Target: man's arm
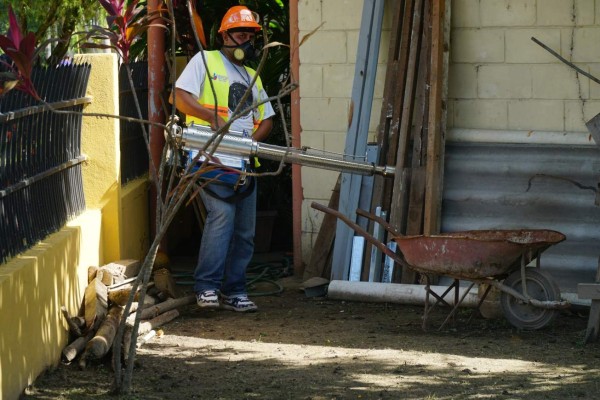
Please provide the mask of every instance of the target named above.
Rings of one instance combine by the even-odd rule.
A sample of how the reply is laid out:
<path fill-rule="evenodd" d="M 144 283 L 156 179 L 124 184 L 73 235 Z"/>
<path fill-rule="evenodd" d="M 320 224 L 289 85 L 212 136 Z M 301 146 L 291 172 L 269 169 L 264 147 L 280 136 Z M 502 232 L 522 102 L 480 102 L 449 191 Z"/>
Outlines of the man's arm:
<path fill-rule="evenodd" d="M 222 127 L 225 123 L 224 119 L 219 115 L 215 120 L 215 111 L 200 105 L 197 100 L 196 96 L 180 88 L 176 88 L 177 105 L 177 109 L 185 114 L 207 121 L 211 123 L 211 127 L 215 132 L 221 125 Z M 172 95 L 171 95 L 168 102 L 173 103 Z"/>
<path fill-rule="evenodd" d="M 259 142 L 261 142 L 267 139 L 269 135 L 273 125 L 272 118 L 270 118 L 262 120 L 258 127 L 255 131 L 252 136 L 253 139 Z"/>

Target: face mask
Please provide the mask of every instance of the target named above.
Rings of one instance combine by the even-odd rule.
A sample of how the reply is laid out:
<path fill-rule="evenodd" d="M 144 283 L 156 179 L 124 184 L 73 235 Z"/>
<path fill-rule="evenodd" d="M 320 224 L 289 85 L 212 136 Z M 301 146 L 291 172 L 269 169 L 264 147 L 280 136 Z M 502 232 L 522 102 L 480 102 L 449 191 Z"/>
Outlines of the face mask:
<path fill-rule="evenodd" d="M 252 60 L 258 57 L 258 52 L 251 41 L 247 41 L 234 49 L 233 54 L 237 61 Z"/>
<path fill-rule="evenodd" d="M 245 61 L 252 60 L 258 57 L 259 51 L 255 48 L 253 43 L 249 40 L 241 44 L 240 44 L 230 35 L 229 35 L 232 40 L 236 43 L 236 46 L 225 46 L 223 47 L 234 48 L 233 53 L 234 58 L 239 61 Z"/>

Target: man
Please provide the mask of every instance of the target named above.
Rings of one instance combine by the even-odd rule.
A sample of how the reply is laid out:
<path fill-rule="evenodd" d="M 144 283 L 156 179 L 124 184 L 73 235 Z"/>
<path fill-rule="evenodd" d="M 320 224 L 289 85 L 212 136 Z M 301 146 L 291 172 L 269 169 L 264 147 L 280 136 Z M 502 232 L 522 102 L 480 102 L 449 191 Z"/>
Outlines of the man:
<path fill-rule="evenodd" d="M 256 214 L 256 185 L 253 178 L 247 178 L 245 184 L 236 187 L 218 182 L 211 182 L 200 193 L 207 212 L 199 253 L 198 263 L 194 275 L 195 283 L 194 287 L 198 306 L 204 308 L 221 308 L 242 312 L 257 310 L 257 306 L 248 298 L 246 288 L 246 268 L 253 255 Z M 216 130 L 228 121 L 252 81 L 255 71 L 244 66 L 244 62 L 255 55 L 253 43 L 257 32 L 261 30 L 258 15 L 244 6 L 236 6 L 227 10 L 218 31 L 224 42 L 220 50 L 203 52 L 208 68 L 207 74 L 201 52 L 195 55 L 182 72 L 176 83 L 177 108 L 186 115 L 186 122 L 207 125 Z M 237 131 L 261 141 L 267 138 L 272 127 L 271 117 L 275 114 L 271 105 L 267 102 L 242 115 L 231 124 L 230 130 Z M 259 77 L 252 88 L 252 92 L 237 111 L 241 111 L 267 97 Z M 216 93 L 216 100 L 212 89 L 210 80 Z"/>

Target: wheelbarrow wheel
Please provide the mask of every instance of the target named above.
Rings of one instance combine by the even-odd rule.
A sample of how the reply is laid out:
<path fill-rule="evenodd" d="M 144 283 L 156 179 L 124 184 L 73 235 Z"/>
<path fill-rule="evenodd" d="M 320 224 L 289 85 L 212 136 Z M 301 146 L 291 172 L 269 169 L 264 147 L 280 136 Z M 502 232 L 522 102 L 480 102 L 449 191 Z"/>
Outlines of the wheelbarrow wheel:
<path fill-rule="evenodd" d="M 500 298 L 500 303 L 505 316 L 512 325 L 520 329 L 526 329 L 531 330 L 540 329 L 551 323 L 558 314 L 558 310 L 536 307 L 522 301 L 509 294 L 502 292 Z M 556 301 L 560 300 L 560 289 L 553 279 L 547 272 L 534 268 L 526 268 L 525 276 L 526 280 L 527 293 L 531 298 L 543 301 Z M 523 294 L 521 270 L 517 270 L 510 275 L 504 280 L 503 284 Z"/>

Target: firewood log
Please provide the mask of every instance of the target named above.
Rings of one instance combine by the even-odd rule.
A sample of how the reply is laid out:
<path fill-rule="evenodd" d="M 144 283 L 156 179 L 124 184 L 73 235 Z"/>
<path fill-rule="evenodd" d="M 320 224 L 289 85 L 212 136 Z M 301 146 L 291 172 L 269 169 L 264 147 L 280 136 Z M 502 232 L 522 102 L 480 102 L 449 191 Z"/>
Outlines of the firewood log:
<path fill-rule="evenodd" d="M 120 306 L 125 306 L 128 300 L 132 289 L 130 288 L 126 288 L 124 289 L 109 291 L 108 295 L 108 299 L 112 304 L 116 304 Z M 139 292 L 135 294 L 134 300 L 137 300 L 139 296 Z"/>
<path fill-rule="evenodd" d="M 145 321 L 140 323 L 138 330 L 138 335 L 146 334 L 152 330 L 157 328 L 171 321 L 179 316 L 179 311 L 175 309 L 167 311 L 160 315 L 150 320 Z"/>
<path fill-rule="evenodd" d="M 125 274 L 125 267 L 116 263 L 112 263 L 101 266 L 98 272 L 98 276 L 101 276 L 101 280 L 105 285 L 110 286 L 116 283 L 122 282 L 126 279 Z"/>
<path fill-rule="evenodd" d="M 69 313 L 65 306 L 61 306 L 61 312 L 65 319 L 70 332 L 76 336 L 80 337 L 81 336 L 82 336 L 81 328 L 82 326 L 77 324 L 76 321 L 80 321 L 79 317 L 73 318 Z"/>
<path fill-rule="evenodd" d="M 97 274 L 99 268 L 96 266 L 89 266 L 88 269 L 87 273 L 88 275 L 88 284 L 92 282 L 95 278 Z"/>
<path fill-rule="evenodd" d="M 85 311 L 85 315 L 86 327 L 90 328 L 95 320 L 101 319 L 106 315 L 108 304 L 107 288 L 96 276 L 86 288 L 84 293 Z"/>
<path fill-rule="evenodd" d="M 138 275 L 142 265 L 139 260 L 131 259 L 125 259 L 117 261 L 110 263 L 118 265 L 122 268 L 122 274 L 125 278 L 129 278 L 134 277 Z"/>
<path fill-rule="evenodd" d="M 71 319 L 72 322 L 82 330 L 84 329 L 86 325 L 85 318 L 82 316 L 72 316 Z"/>
<path fill-rule="evenodd" d="M 148 321 L 140 322 L 138 329 L 138 338 L 140 335 L 144 335 L 156 328 L 161 326 L 171 321 L 179 316 L 178 310 L 172 309 Z M 127 325 L 124 336 L 123 347 L 123 351 L 124 357 L 127 362 L 128 359 L 128 355 L 131 344 L 132 336 L 132 326 Z"/>
<path fill-rule="evenodd" d="M 140 320 L 141 319 L 143 320 L 155 317 L 165 312 L 184 305 L 193 304 L 196 300 L 194 295 L 188 296 L 176 299 L 169 299 L 163 302 L 151 307 L 146 308 L 142 311 Z M 135 315 L 133 314 L 127 317 L 127 324 L 132 326 L 135 320 Z"/>
<path fill-rule="evenodd" d="M 110 309 L 108 314 L 98 329 L 95 336 L 88 342 L 81 357 L 80 363 L 80 367 L 85 368 L 87 360 L 94 359 L 99 359 L 103 357 L 107 354 L 111 347 L 119 325 L 123 312 L 123 308 L 114 304 Z"/>
<path fill-rule="evenodd" d="M 155 285 L 157 289 L 165 294 L 169 297 L 175 298 L 179 297 L 175 281 L 170 271 L 166 267 L 158 270 L 154 271 L 153 276 Z"/>
<path fill-rule="evenodd" d="M 77 356 L 85 347 L 88 342 L 94 337 L 94 332 L 90 331 L 84 336 L 79 337 L 72 342 L 62 350 L 63 359 L 68 363 L 72 362 Z"/>

